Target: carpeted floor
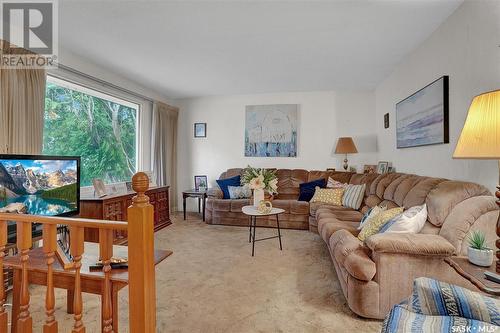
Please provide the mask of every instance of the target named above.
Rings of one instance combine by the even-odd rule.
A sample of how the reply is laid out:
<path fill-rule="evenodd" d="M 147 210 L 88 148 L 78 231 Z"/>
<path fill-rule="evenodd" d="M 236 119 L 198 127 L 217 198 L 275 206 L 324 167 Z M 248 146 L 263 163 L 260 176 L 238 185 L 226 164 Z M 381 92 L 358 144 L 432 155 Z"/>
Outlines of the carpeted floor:
<path fill-rule="evenodd" d="M 256 256 L 251 258 L 251 246 L 248 242 L 248 229 L 239 227 L 215 226 L 204 224 L 197 215 L 190 215 L 186 222 L 179 216 L 173 216 L 173 224 L 156 234 L 156 247 L 173 250 L 174 254 L 157 267 L 157 332 L 225 332 L 229 333 L 258 332 L 380 332 L 381 321 L 362 319 L 351 312 L 347 306 L 325 245 L 318 235 L 305 231 L 284 230 L 283 235 L 283 252 L 279 250 L 278 240 L 274 239 L 256 243 Z M 83 319 L 88 332 L 100 332 L 100 305 L 98 296 L 85 295 L 84 315 Z M 45 318 L 43 310 L 45 287 L 31 287 L 32 301 L 31 311 L 37 328 Z M 65 314 L 65 292 L 57 290 L 57 315 L 60 331 L 70 332 L 73 316 Z M 120 332 L 128 332 L 128 288 L 120 291 Z M 257 229 L 257 238 L 275 235 L 276 231 L 272 229 Z"/>

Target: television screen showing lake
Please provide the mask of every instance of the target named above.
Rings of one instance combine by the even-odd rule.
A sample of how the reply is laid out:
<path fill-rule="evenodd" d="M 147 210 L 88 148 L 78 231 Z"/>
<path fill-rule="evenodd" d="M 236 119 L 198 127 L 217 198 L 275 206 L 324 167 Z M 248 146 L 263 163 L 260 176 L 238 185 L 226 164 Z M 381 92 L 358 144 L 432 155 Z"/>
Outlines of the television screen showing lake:
<path fill-rule="evenodd" d="M 2 157 L 0 161 L 0 212 L 5 212 L 54 216 L 77 211 L 77 205 L 79 189 L 78 178 L 78 161 L 74 159 L 6 159 Z"/>

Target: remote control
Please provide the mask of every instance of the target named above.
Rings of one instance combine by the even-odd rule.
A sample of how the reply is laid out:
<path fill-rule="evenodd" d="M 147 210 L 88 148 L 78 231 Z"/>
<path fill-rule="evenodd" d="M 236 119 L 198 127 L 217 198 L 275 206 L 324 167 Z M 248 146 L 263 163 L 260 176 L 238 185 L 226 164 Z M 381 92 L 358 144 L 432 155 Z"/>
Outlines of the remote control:
<path fill-rule="evenodd" d="M 484 272 L 486 279 L 500 284 L 500 275 L 487 271 L 485 272 Z"/>

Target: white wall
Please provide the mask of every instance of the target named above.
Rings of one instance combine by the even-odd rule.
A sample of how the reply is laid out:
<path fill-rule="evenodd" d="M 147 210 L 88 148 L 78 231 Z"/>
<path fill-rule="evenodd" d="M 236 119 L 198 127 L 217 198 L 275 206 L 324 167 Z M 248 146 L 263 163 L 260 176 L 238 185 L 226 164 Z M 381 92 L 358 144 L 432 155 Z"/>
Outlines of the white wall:
<path fill-rule="evenodd" d="M 391 161 L 398 172 L 416 173 L 416 174 L 472 181 L 482 184 L 493 190 L 498 181 L 498 167 L 496 161 L 453 160 L 452 155 L 464 122 L 472 97 L 480 93 L 500 88 L 500 1 L 466 1 L 417 49 L 401 63 L 393 73 L 377 87 L 375 94 L 376 98 L 376 116 L 378 143 L 380 148 L 379 159 Z M 396 150 L 395 117 L 395 104 L 442 75 L 449 75 L 450 79 L 449 95 L 450 99 L 450 144 Z M 383 129 L 383 114 L 390 112 L 391 124 L 390 129 Z"/>
<path fill-rule="evenodd" d="M 234 167 L 244 167 L 248 165 L 260 167 L 295 168 L 323 170 L 330 167 L 341 169 L 343 157 L 332 153 L 338 136 L 352 136 L 360 152 L 349 156 L 350 164 L 360 169 L 363 165 L 377 163 L 376 148 L 374 97 L 373 92 L 304 92 L 193 98 L 175 100 L 171 102 L 180 108 L 178 136 L 178 175 L 179 203 L 182 204 L 180 191 L 194 187 L 193 175 L 207 175 L 211 186 L 215 186 L 215 181 L 224 170 Z M 244 157 L 244 139 L 245 105 L 259 105 L 260 104 L 299 104 L 298 141 L 298 156 L 294 158 L 258 158 Z M 193 138 L 193 126 L 195 122 L 207 122 L 207 138 Z M 189 208 L 194 209 L 194 202 Z"/>

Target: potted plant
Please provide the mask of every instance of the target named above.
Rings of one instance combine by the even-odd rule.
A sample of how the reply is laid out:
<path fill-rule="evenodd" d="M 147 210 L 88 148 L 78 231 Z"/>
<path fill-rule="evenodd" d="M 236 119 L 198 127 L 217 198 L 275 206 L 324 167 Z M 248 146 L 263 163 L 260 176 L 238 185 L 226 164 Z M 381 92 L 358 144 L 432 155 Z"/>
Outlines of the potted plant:
<path fill-rule="evenodd" d="M 253 190 L 253 196 L 254 206 L 258 207 L 261 201 L 265 199 L 272 199 L 272 195 L 277 194 L 277 186 L 278 180 L 275 171 L 267 169 L 255 168 L 248 166 L 243 172 L 241 180 L 241 183 L 246 186 Z"/>
<path fill-rule="evenodd" d="M 468 260 L 473 264 L 480 266 L 488 267 L 492 265 L 493 261 L 493 250 L 486 246 L 486 238 L 483 232 L 479 231 L 474 231 L 469 238 L 468 256 Z"/>

